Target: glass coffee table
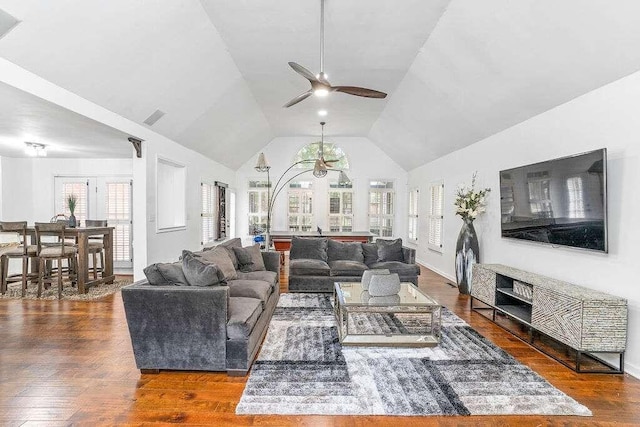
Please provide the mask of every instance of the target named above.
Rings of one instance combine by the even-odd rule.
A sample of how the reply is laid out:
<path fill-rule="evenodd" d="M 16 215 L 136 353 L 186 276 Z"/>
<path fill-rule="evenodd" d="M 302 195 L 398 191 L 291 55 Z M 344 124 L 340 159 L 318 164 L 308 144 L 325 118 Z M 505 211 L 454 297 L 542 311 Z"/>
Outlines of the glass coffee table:
<path fill-rule="evenodd" d="M 340 341 L 342 345 L 424 347 L 438 345 L 441 335 L 441 305 L 436 301 L 421 291 L 411 283 L 402 283 L 400 293 L 389 297 L 372 297 L 364 290 L 360 282 L 335 282 L 334 287 L 334 309 L 337 321 Z"/>

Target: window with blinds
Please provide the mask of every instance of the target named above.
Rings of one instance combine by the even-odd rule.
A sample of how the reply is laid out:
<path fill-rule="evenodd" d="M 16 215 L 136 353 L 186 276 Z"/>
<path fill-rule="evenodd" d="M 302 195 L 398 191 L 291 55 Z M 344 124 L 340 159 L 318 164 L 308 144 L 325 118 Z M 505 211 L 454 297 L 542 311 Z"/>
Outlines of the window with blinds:
<path fill-rule="evenodd" d="M 87 180 L 73 182 L 64 182 L 62 185 L 62 195 L 61 206 L 63 206 L 63 212 L 66 217 L 69 217 L 71 213 L 67 201 L 70 195 L 75 195 L 77 199 L 76 207 L 74 213 L 76 220 L 83 224 L 88 217 L 88 186 L 89 184 Z"/>
<path fill-rule="evenodd" d="M 114 227 L 113 244 L 114 263 L 130 263 L 132 260 L 131 241 L 132 225 L 132 209 L 131 205 L 132 195 L 132 181 L 118 181 L 112 182 L 106 181 L 106 212 L 107 224 Z"/>
<path fill-rule="evenodd" d="M 248 211 L 249 234 L 252 235 L 260 234 L 266 232 L 268 205 L 268 195 L 269 181 L 253 181 L 249 181 L 248 200 L 249 204 Z"/>
<path fill-rule="evenodd" d="M 314 222 L 313 211 L 313 190 L 311 181 L 300 181 L 290 183 L 288 194 L 288 223 L 290 231 L 311 231 Z"/>
<path fill-rule="evenodd" d="M 393 181 L 370 181 L 369 190 L 369 226 L 370 232 L 380 237 L 392 237 L 394 230 L 394 201 L 395 195 Z"/>
<path fill-rule="evenodd" d="M 215 198 L 216 190 L 214 185 L 202 181 L 201 186 L 201 244 L 204 245 L 215 240 Z"/>
<path fill-rule="evenodd" d="M 430 194 L 429 221 L 428 248 L 439 252 L 443 251 L 442 245 L 443 237 L 443 221 L 444 199 L 444 183 L 438 182 L 430 185 Z"/>
<path fill-rule="evenodd" d="M 418 241 L 418 201 L 419 191 L 417 188 L 409 192 L 408 222 L 408 239 L 414 243 Z"/>
<path fill-rule="evenodd" d="M 329 228 L 331 232 L 349 232 L 353 231 L 353 183 L 340 184 L 336 181 L 330 182 L 329 195 L 329 213 L 328 211 Z"/>

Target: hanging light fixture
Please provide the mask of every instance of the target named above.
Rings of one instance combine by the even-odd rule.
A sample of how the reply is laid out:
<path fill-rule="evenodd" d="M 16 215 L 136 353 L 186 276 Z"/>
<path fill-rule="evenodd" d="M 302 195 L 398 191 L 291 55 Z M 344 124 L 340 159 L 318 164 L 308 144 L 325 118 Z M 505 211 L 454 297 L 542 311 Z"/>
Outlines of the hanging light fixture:
<path fill-rule="evenodd" d="M 25 141 L 26 146 L 25 150 L 25 154 L 26 154 L 31 157 L 46 157 L 47 155 L 46 149 L 46 145 L 40 143 L 26 142 Z"/>
<path fill-rule="evenodd" d="M 256 165 L 254 169 L 259 172 L 267 172 L 270 168 L 270 166 L 267 161 L 263 152 L 261 152 L 258 157 L 258 159 Z"/>
<path fill-rule="evenodd" d="M 324 126 L 327 122 L 320 122 L 321 126 L 321 138 L 319 152 L 318 154 L 319 158 L 315 162 L 313 171 L 313 175 L 318 178 L 324 178 L 327 174 L 327 166 L 324 160 L 323 144 L 324 132 Z"/>
<path fill-rule="evenodd" d="M 351 183 L 351 181 L 347 175 L 344 171 L 340 171 L 338 180 L 338 184 L 341 185 L 346 185 Z"/>

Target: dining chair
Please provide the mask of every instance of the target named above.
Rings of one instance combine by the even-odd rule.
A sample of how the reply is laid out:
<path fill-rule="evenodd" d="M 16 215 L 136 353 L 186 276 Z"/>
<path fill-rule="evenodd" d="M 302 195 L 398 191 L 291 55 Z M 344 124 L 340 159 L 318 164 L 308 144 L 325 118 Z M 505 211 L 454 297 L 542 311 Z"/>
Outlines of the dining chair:
<path fill-rule="evenodd" d="M 38 280 L 38 289 L 37 296 L 40 297 L 45 284 L 52 284 L 57 281 L 58 291 L 58 298 L 61 299 L 63 287 L 64 277 L 73 282 L 75 279 L 75 266 L 77 263 L 77 248 L 72 244 L 65 240 L 65 233 L 66 225 L 63 223 L 40 223 L 36 222 L 35 224 L 37 255 L 39 259 Z M 53 243 L 42 242 L 44 236 L 50 236 L 57 237 L 57 242 Z M 51 261 L 51 270 L 46 269 L 46 262 Z M 67 260 L 67 268 L 63 268 L 63 261 Z M 57 269 L 52 263 L 57 260 Z"/>
<path fill-rule="evenodd" d="M 0 221 L 0 234 L 6 235 L 11 234 L 15 236 L 14 244 L 10 244 L 0 249 L 0 291 L 2 294 L 6 293 L 9 283 L 18 282 L 22 282 L 22 298 L 26 295 L 27 286 L 28 280 L 37 278 L 37 273 L 29 273 L 29 261 L 37 262 L 37 249 L 36 245 L 29 244 L 27 237 L 27 221 L 22 221 L 12 222 Z M 22 269 L 20 274 L 9 274 L 9 261 L 12 259 L 22 259 Z"/>
<path fill-rule="evenodd" d="M 88 253 L 92 255 L 92 266 L 91 270 L 93 275 L 93 279 L 97 280 L 98 271 L 101 275 L 104 270 L 104 251 L 103 236 L 90 236 L 88 239 Z M 107 227 L 108 225 L 107 220 L 85 220 L 86 227 Z M 100 267 L 97 266 L 97 258 L 98 254 L 100 258 Z"/>

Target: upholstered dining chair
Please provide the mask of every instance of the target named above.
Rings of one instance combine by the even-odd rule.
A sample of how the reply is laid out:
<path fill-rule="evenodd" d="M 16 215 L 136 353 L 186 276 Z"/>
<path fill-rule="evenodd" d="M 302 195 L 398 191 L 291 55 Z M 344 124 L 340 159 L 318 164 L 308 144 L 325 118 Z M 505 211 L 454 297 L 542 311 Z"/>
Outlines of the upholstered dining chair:
<path fill-rule="evenodd" d="M 0 234 L 13 234 L 16 238 L 14 242 L 0 249 L 0 291 L 3 295 L 7 290 L 9 283 L 18 282 L 22 282 L 22 296 L 26 296 L 27 284 L 28 281 L 37 277 L 37 273 L 29 273 L 29 261 L 33 262 L 37 262 L 37 245 L 28 244 L 27 231 L 27 221 L 7 222 L 0 222 Z M 9 261 L 12 259 L 22 259 L 22 269 L 20 274 L 9 274 Z"/>
<path fill-rule="evenodd" d="M 38 289 L 37 296 L 40 297 L 45 284 L 52 284 L 57 281 L 58 293 L 59 300 L 62 295 L 64 276 L 71 281 L 75 280 L 75 266 L 77 263 L 77 248 L 72 244 L 65 240 L 65 233 L 66 225 L 63 223 L 37 223 L 36 221 L 35 226 L 37 250 L 37 255 L 39 259 L 38 280 Z M 52 236 L 57 237 L 57 243 L 47 243 L 42 241 L 44 236 Z M 47 261 L 50 261 L 52 265 L 50 270 L 45 269 Z M 63 260 L 68 262 L 67 269 L 63 268 Z M 53 265 L 53 261 L 57 261 L 57 267 Z"/>
<path fill-rule="evenodd" d="M 88 253 L 92 255 L 92 266 L 91 270 L 93 275 L 93 279 L 97 280 L 98 276 L 98 272 L 102 274 L 104 267 L 104 255 L 103 248 L 104 250 L 103 240 L 102 236 L 94 237 L 90 236 L 88 239 Z M 107 220 L 85 220 L 86 227 L 107 227 Z M 97 258 L 98 254 L 100 258 L 100 267 L 98 267 L 97 262 Z"/>

